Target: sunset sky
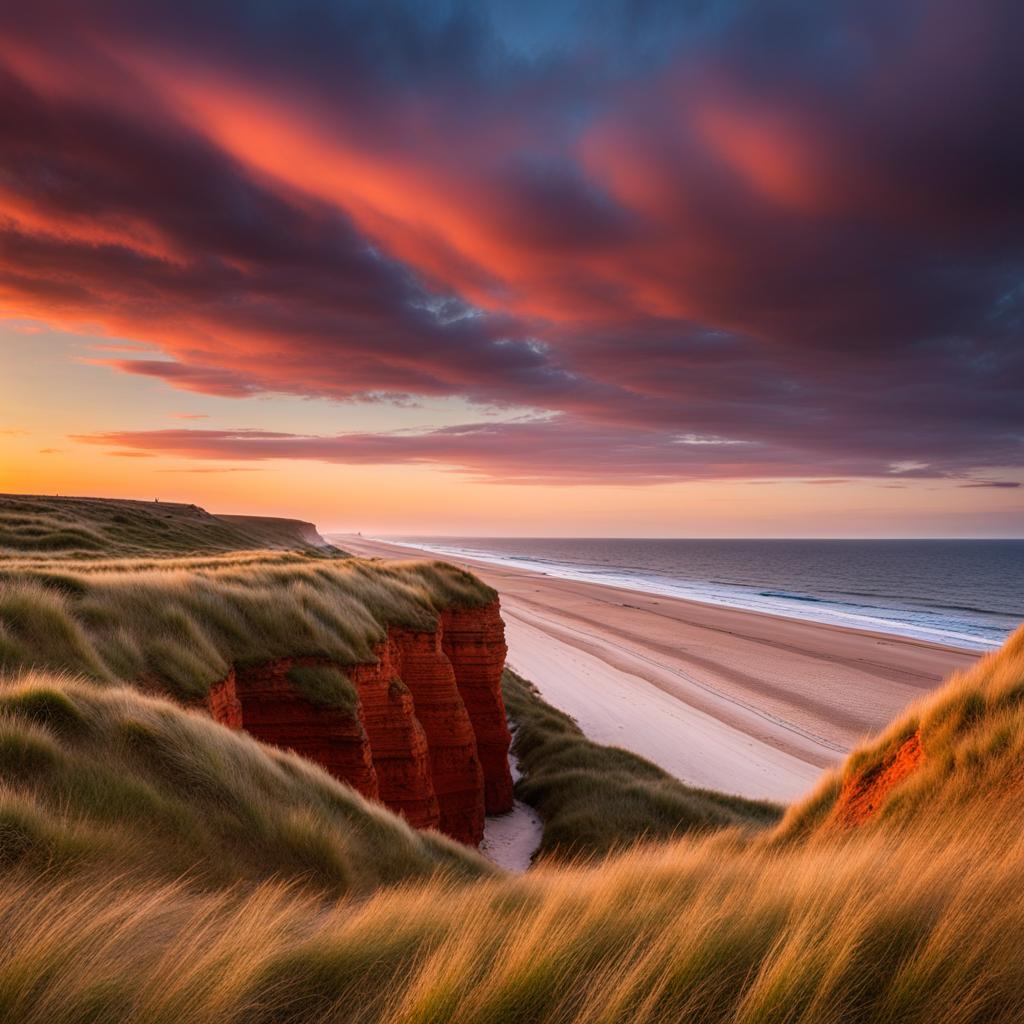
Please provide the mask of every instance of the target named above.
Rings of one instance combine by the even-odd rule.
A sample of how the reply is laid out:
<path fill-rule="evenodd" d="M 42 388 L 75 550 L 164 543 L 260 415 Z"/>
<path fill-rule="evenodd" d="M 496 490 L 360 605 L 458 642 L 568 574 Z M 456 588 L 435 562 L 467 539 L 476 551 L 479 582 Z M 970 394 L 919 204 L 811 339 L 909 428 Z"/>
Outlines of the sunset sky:
<path fill-rule="evenodd" d="M 1024 536 L 1024 6 L 1013 0 L 794 2 L 610 0 L 437 3 L 322 0 L 36 0 L 0 12 L 0 491 L 181 499 L 218 511 L 299 516 L 328 529 L 400 534 L 699 536 Z"/>

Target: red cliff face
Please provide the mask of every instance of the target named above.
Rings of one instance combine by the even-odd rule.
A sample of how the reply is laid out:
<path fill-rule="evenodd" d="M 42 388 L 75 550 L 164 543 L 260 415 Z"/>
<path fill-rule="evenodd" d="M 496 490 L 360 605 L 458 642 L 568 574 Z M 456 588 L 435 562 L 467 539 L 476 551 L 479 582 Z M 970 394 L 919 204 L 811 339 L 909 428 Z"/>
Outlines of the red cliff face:
<path fill-rule="evenodd" d="M 380 800 L 391 809 L 401 814 L 416 828 L 439 828 L 441 821 L 426 733 L 416 713 L 413 697 L 401 679 L 393 657 L 393 643 L 385 642 L 377 647 L 378 664 L 357 665 L 346 672 L 359 694 L 363 718 L 377 775 Z"/>
<path fill-rule="evenodd" d="M 483 775 L 477 751 L 476 737 L 459 690 L 452 664 L 442 650 L 440 630 L 432 633 L 393 628 L 389 633 L 401 671 L 401 678 L 412 694 L 417 716 L 427 737 L 434 785 L 440 811 L 440 830 L 464 842 L 475 845 L 482 839 L 485 813 Z"/>
<path fill-rule="evenodd" d="M 278 661 L 235 669 L 235 691 L 242 710 L 242 727 L 260 740 L 289 749 L 319 764 L 332 774 L 344 780 L 366 797 L 377 799 L 379 795 L 378 781 L 368 738 L 361 715 L 318 705 L 303 697 L 288 678 L 288 672 L 295 665 L 324 664 L 323 659 L 282 659 Z"/>
<path fill-rule="evenodd" d="M 485 781 L 485 806 L 488 815 L 510 811 L 513 805 L 513 785 L 507 755 L 511 741 L 501 689 L 501 679 L 507 651 L 498 601 L 482 609 L 446 609 L 441 616 L 442 647 L 453 666 L 459 690 L 473 726 Z"/>
<path fill-rule="evenodd" d="M 378 799 L 418 828 L 435 827 L 461 841 L 476 846 L 482 837 L 485 810 L 494 814 L 512 808 L 512 785 L 508 764 L 509 735 L 499 684 L 506 650 L 498 603 L 482 608 L 446 610 L 433 633 L 390 627 L 386 639 L 375 648 L 376 662 L 342 668 L 360 697 L 356 713 L 316 705 L 303 696 L 287 677 L 295 665 L 330 665 L 319 658 L 284 659 L 253 667 L 237 668 L 211 690 L 204 704 L 214 719 L 232 728 L 244 728 L 262 741 L 291 749 L 317 763 L 371 799 Z"/>

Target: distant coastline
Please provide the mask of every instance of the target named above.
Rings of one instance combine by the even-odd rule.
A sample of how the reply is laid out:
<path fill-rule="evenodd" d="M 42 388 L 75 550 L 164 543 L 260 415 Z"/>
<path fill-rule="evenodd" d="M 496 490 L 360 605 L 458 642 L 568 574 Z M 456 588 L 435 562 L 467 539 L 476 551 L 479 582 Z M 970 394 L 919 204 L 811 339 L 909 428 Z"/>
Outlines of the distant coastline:
<path fill-rule="evenodd" d="M 706 541 L 421 537 L 379 537 L 383 541 L 413 547 L 445 557 L 469 558 L 494 565 L 516 567 L 568 580 L 583 581 L 747 611 L 765 612 L 800 620 L 864 629 L 978 651 L 996 649 L 1024 617 L 1024 541 Z"/>

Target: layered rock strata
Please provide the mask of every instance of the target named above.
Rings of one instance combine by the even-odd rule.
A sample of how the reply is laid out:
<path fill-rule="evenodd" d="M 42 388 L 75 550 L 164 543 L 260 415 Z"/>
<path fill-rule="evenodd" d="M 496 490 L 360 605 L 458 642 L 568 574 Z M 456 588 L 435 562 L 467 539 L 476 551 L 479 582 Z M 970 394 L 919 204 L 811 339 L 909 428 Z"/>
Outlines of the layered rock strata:
<path fill-rule="evenodd" d="M 289 749 L 320 765 L 337 778 L 342 779 L 365 796 L 372 799 L 379 799 L 378 778 L 361 710 L 356 713 L 315 704 L 300 694 L 288 676 L 293 667 L 325 663 L 318 659 L 281 659 L 273 662 L 235 669 L 235 691 L 242 710 L 242 728 L 264 742 Z"/>
<path fill-rule="evenodd" d="M 460 693 L 472 723 L 485 782 L 485 809 L 488 814 L 505 813 L 513 808 L 513 783 L 508 764 L 508 753 L 511 741 L 501 690 L 501 679 L 507 652 L 503 623 L 497 602 L 482 609 L 446 609 L 441 616 L 442 649 L 452 664 Z"/>
<path fill-rule="evenodd" d="M 415 828 L 438 828 L 441 821 L 426 733 L 416 713 L 412 695 L 400 677 L 399 666 L 394 663 L 392 643 L 383 643 L 376 648 L 377 663 L 356 666 L 347 670 L 347 675 L 355 686 L 360 699 L 360 709 L 378 779 L 379 798 L 386 806 L 400 814 Z"/>
<path fill-rule="evenodd" d="M 498 602 L 481 608 L 445 610 L 434 633 L 390 626 L 386 639 L 374 648 L 375 661 L 341 668 L 355 688 L 359 700 L 355 711 L 322 706 L 303 695 L 288 677 L 294 666 L 333 664 L 318 658 L 283 659 L 255 666 L 238 667 L 211 689 L 205 703 L 210 714 L 223 725 L 244 729 L 265 742 L 290 749 L 315 762 L 371 799 L 377 799 L 419 828 L 435 827 L 463 842 L 476 846 L 483 835 L 484 814 L 504 812 L 512 807 L 512 782 L 508 764 L 509 734 L 500 687 L 506 649 Z"/>

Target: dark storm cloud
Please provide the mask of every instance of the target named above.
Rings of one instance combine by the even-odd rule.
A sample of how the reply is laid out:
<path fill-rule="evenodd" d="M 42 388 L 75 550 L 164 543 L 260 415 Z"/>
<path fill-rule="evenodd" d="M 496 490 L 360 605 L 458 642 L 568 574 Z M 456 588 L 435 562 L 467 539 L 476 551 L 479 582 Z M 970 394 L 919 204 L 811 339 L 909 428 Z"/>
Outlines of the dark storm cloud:
<path fill-rule="evenodd" d="M 103 360 L 121 372 L 160 378 L 176 388 L 242 398 L 265 391 L 343 399 L 442 395 L 550 411 L 550 423 L 405 437 L 313 439 L 193 435 L 196 456 L 221 445 L 292 452 L 295 457 L 423 458 L 500 479 L 606 475 L 640 482 L 707 475 L 952 475 L 1021 466 L 1024 296 L 1024 67 L 1017 54 L 1024 14 L 1010 1 L 801 4 L 608 2 L 528 4 L 117 2 L 82 5 L 45 0 L 0 14 L 0 304 L 8 314 L 150 342 L 147 356 Z M 742 441 L 723 457 L 699 441 Z M 538 452 L 558 436 L 568 447 Z"/>

